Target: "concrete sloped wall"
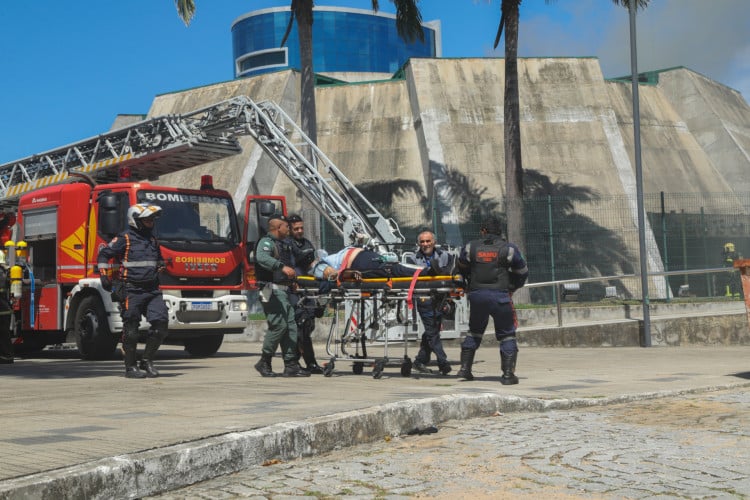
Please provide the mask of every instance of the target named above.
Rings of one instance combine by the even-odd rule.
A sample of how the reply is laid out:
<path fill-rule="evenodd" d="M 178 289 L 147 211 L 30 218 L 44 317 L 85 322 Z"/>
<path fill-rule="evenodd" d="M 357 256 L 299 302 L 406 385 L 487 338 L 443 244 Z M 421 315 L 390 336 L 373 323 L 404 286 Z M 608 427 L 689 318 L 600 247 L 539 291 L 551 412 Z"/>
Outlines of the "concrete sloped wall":
<path fill-rule="evenodd" d="M 393 198 L 397 218 L 413 224 L 422 216 L 423 196 L 429 196 L 435 169 L 455 169 L 486 190 L 484 196 L 501 203 L 504 191 L 503 103 L 504 60 L 487 58 L 459 59 L 413 59 L 405 66 L 405 80 L 387 80 L 316 88 L 319 148 L 356 184 L 367 182 L 414 181 L 418 192 L 404 191 Z M 601 196 L 636 195 L 633 154 L 632 108 L 629 84 L 604 81 L 596 58 L 536 58 L 519 60 L 522 155 L 524 169 L 538 171 L 551 181 L 584 187 Z M 684 192 L 688 193 L 746 191 L 750 137 L 750 109 L 738 93 L 688 70 L 680 69 L 660 73 L 659 86 L 640 86 L 642 159 L 646 192 Z M 212 173 L 215 185 L 234 193 L 238 206 L 246 194 L 267 193 L 287 195 L 291 210 L 300 210 L 300 199 L 293 186 L 249 138 L 242 138 L 243 152 L 238 156 L 162 177 L 161 184 L 195 186 L 201 173 Z M 247 95 L 257 101 L 271 98 L 297 120 L 299 116 L 299 74 L 293 71 L 280 72 L 156 96 L 149 116 L 184 112 L 206 106 L 236 95 Z M 616 233 L 624 227 L 635 227 L 637 213 L 634 206 L 623 205 L 621 217 L 604 216 L 585 204 L 575 207 L 598 224 Z M 450 200 L 442 200 L 448 208 L 439 213 L 444 222 L 451 222 L 445 243 L 460 244 L 467 238 L 458 228 L 464 217 Z M 649 255 L 651 270 L 661 269 L 659 255 Z M 636 262 L 637 248 L 626 248 Z M 658 298 L 661 283 L 653 284 Z"/>
<path fill-rule="evenodd" d="M 730 193 L 732 189 L 716 169 L 710 158 L 696 140 L 671 104 L 655 86 L 639 86 L 641 139 L 644 192 L 656 193 L 662 190 L 677 193 L 701 192 L 720 193 Z M 632 90 L 630 84 L 613 82 L 608 84 L 610 98 L 631 163 L 635 166 L 632 108 Z M 709 210 L 713 207 L 705 207 Z"/>
<path fill-rule="evenodd" d="M 316 92 L 318 125 L 318 146 L 355 184 L 392 181 L 396 179 L 412 180 L 417 182 L 422 196 L 426 196 L 425 179 L 420 167 L 420 153 L 414 132 L 407 88 L 404 81 L 385 81 L 380 82 L 318 88 Z M 417 204 L 420 196 L 407 193 L 401 202 L 409 204 Z"/>
<path fill-rule="evenodd" d="M 503 104 L 501 91 L 504 72 L 500 59 L 412 59 L 405 69 L 415 127 L 422 155 L 420 167 L 425 178 L 430 180 L 432 169 L 455 169 L 474 179 L 481 179 L 481 186 L 487 187 L 487 196 L 501 199 L 503 191 Z M 458 246 L 465 238 L 458 231 L 456 224 L 446 226 L 446 243 Z M 441 214 L 444 223 L 464 223 L 463 215 L 455 211 Z M 442 200 L 447 207 L 456 204 L 450 200 Z"/>
<path fill-rule="evenodd" d="M 685 68 L 679 68 L 659 73 L 658 89 L 671 103 L 701 147 L 712 161 L 716 169 L 735 192 L 750 192 L 750 107 L 739 92 Z"/>
<path fill-rule="evenodd" d="M 635 175 L 625 141 L 620 131 L 617 114 L 596 58 L 545 58 L 519 60 L 522 156 L 524 168 L 536 170 L 549 177 L 552 183 L 560 182 L 588 188 L 599 196 L 635 194 Z M 412 60 L 407 71 L 409 83 L 413 85 L 414 106 L 421 125 L 416 132 L 422 134 L 428 159 L 422 162 L 460 170 L 477 184 L 488 188 L 486 196 L 502 199 L 504 191 L 503 98 L 504 72 L 503 59 Z M 623 224 L 619 219 L 612 222 L 594 212 L 586 214 L 600 225 L 616 232 Z M 637 213 L 634 206 L 621 215 L 636 225 Z M 663 282 L 653 282 L 654 296 L 664 296 Z M 658 254 L 648 257 L 652 267 L 660 269 L 660 260 Z M 631 243 L 627 253 L 637 257 L 639 249 Z M 466 238 L 459 234 L 448 234 L 460 241 Z"/>

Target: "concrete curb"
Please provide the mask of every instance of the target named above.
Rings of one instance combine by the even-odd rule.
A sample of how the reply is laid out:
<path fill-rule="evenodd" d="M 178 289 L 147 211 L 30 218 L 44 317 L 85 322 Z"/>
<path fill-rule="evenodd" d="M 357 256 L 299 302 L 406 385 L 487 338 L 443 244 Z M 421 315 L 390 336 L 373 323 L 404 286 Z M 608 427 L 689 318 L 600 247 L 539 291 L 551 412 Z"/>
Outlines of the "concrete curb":
<path fill-rule="evenodd" d="M 0 499 L 79 499 L 137 498 L 180 488 L 196 482 L 231 473 L 275 459 L 286 460 L 313 455 L 406 433 L 452 420 L 491 416 L 506 412 L 540 412 L 599 406 L 651 399 L 746 387 L 750 387 L 749 382 L 683 390 L 651 392 L 602 398 L 542 399 L 486 393 L 463 395 L 449 395 L 433 398 L 408 400 L 376 406 L 366 409 L 278 424 L 248 431 L 229 433 L 171 446 L 104 459 L 5 481 L 0 486 Z"/>

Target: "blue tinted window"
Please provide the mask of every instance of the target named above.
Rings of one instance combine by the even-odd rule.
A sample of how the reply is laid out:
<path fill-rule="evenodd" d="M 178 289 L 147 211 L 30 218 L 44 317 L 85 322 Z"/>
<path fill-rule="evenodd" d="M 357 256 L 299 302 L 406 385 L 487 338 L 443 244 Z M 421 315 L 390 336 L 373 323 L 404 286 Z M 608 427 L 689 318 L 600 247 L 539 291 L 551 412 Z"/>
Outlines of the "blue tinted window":
<path fill-rule="evenodd" d="M 282 49 L 278 49 L 254 54 L 247 57 L 239 62 L 239 72 L 244 73 L 254 68 L 272 67 L 275 69 L 282 66 L 286 66 L 286 51 Z"/>
<path fill-rule="evenodd" d="M 435 34 L 432 29 L 424 28 L 425 42 L 407 43 L 398 36 L 394 19 L 375 15 L 352 12 L 314 10 L 313 35 L 313 64 L 315 72 L 375 72 L 394 73 L 411 57 L 435 57 Z M 291 13 L 285 10 L 248 17 L 237 23 L 232 30 L 233 52 L 235 62 L 244 55 L 279 47 Z M 256 67 L 280 64 L 277 51 L 262 55 L 255 55 L 240 62 L 242 72 Z M 286 43 L 289 67 L 300 69 L 298 32 L 295 24 Z M 265 71 L 257 70 L 247 74 L 258 74 Z"/>

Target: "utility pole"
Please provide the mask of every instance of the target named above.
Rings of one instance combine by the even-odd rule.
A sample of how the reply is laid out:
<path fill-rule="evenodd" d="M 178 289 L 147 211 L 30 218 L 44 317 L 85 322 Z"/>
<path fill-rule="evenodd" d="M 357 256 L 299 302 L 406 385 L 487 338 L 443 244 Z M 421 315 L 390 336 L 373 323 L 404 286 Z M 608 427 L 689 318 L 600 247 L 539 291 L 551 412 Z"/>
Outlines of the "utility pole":
<path fill-rule="evenodd" d="M 640 271 L 642 294 L 643 324 L 643 331 L 642 347 L 650 347 L 651 343 L 648 278 L 647 252 L 645 234 L 645 218 L 641 156 L 640 129 L 639 102 L 636 38 L 636 0 L 629 0 L 631 65 L 631 75 L 633 110 L 634 134 L 634 151 L 636 174 L 636 187 L 638 218 L 639 252 Z"/>

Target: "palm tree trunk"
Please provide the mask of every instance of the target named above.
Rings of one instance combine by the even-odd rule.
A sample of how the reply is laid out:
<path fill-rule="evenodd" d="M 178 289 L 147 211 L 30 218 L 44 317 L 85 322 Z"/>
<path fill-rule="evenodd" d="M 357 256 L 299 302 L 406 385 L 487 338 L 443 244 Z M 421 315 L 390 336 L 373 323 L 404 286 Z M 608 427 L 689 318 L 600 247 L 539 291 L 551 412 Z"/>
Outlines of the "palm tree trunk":
<path fill-rule="evenodd" d="M 505 25 L 505 83 L 504 106 L 504 124 L 506 208 L 508 240 L 518 245 L 523 251 L 525 247 L 524 240 L 523 197 L 523 171 L 521 153 L 520 114 L 517 53 L 519 18 L 519 0 L 504 0 L 502 6 Z"/>
<path fill-rule="evenodd" d="M 301 105 L 300 110 L 301 128 L 313 143 L 317 144 L 317 123 L 315 93 L 315 76 L 313 68 L 313 38 L 312 34 L 313 16 L 313 0 L 303 0 L 298 2 L 293 2 L 294 15 L 296 16 L 298 30 L 301 72 L 300 91 Z M 320 242 L 320 216 L 317 212 L 314 204 L 302 194 L 301 199 L 301 209 L 305 222 L 307 237 L 318 246 L 325 242 Z M 313 155 L 309 150 L 306 154 L 307 159 L 312 161 Z"/>
<path fill-rule="evenodd" d="M 521 148 L 517 48 L 519 12 L 517 2 L 511 1 L 503 3 L 511 5 L 505 17 L 505 76 L 504 117 L 505 171 L 505 179 L 508 233 L 509 240 L 520 246 L 523 242 L 523 173 L 521 153 Z"/>

